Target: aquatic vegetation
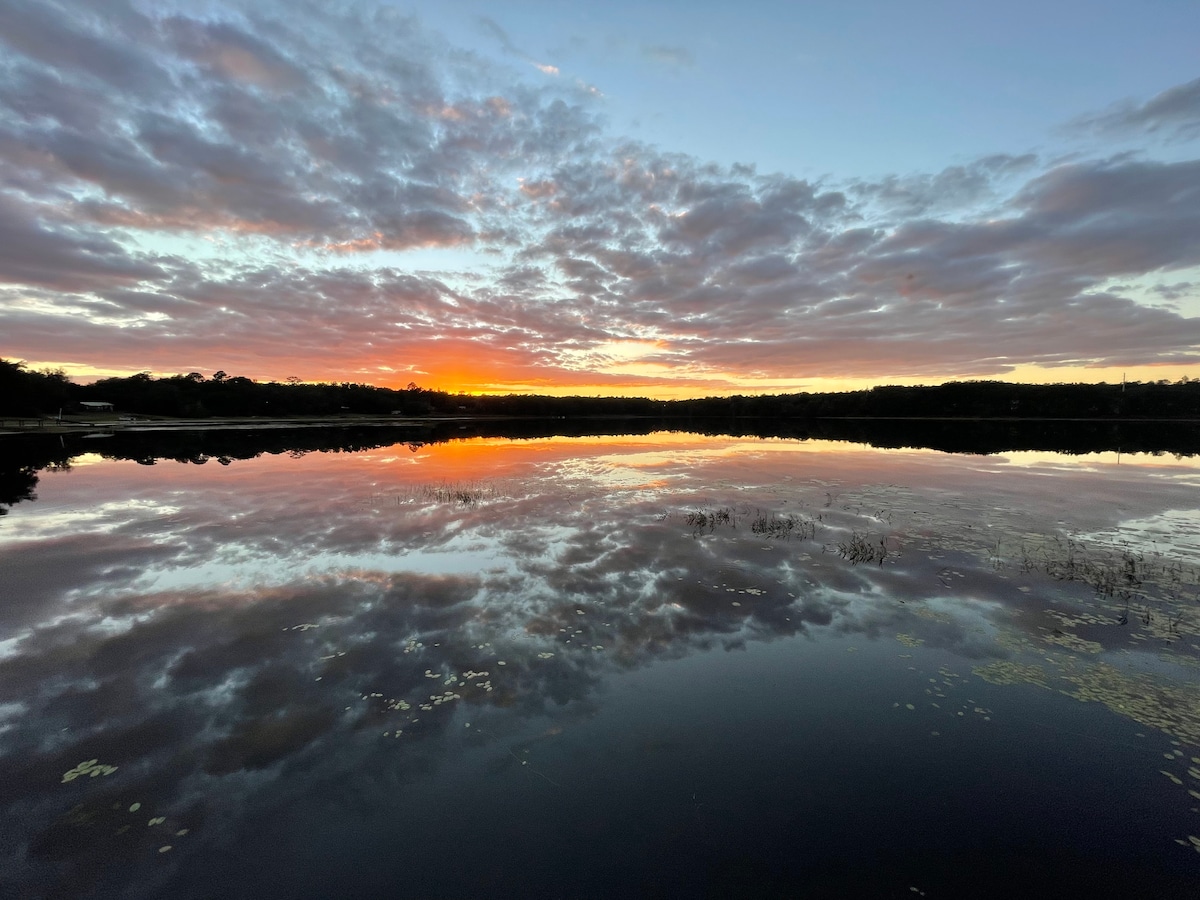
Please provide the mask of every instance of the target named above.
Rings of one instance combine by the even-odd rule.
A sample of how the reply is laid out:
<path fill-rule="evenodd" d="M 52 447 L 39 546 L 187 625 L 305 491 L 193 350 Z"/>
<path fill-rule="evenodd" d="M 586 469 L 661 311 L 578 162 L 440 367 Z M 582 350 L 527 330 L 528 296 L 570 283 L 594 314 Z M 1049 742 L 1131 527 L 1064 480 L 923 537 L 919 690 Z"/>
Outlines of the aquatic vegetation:
<path fill-rule="evenodd" d="M 1050 689 L 1049 677 L 1041 665 L 1020 663 L 1009 660 L 1002 660 L 972 668 L 973 673 L 984 680 L 997 685 L 1010 685 L 1029 684 Z"/>
<path fill-rule="evenodd" d="M 61 783 L 68 783 L 86 775 L 92 778 L 109 775 L 117 771 L 118 767 L 99 763 L 99 759 L 92 759 L 81 762 L 63 774 Z"/>
<path fill-rule="evenodd" d="M 1076 653 L 1097 654 L 1104 650 L 1100 643 L 1083 639 L 1073 634 L 1054 629 L 1053 631 L 1043 636 L 1043 640 L 1048 643 L 1057 645 Z"/>
<path fill-rule="evenodd" d="M 1169 683 L 1144 673 L 1130 673 L 1103 662 L 1084 667 L 1067 667 L 1062 678 L 1076 687 L 1068 694 L 1082 701 L 1102 703 L 1114 712 L 1160 730 L 1192 745 L 1200 745 L 1200 685 Z"/>
<path fill-rule="evenodd" d="M 1157 552 L 1136 551 L 1121 544 L 1085 543 L 1075 538 L 1052 534 L 1024 540 L 1018 550 L 1019 566 L 1022 572 L 1044 574 L 1057 581 L 1086 583 L 1093 589 L 1097 599 L 1118 604 L 1123 608 L 1115 617 L 1119 625 L 1127 624 L 1131 608 L 1146 627 L 1157 623 L 1156 634 L 1164 638 L 1200 633 L 1200 613 L 1195 608 L 1195 601 L 1200 600 L 1200 569 Z M 1163 604 L 1178 606 L 1173 611 Z M 1194 603 L 1177 605 L 1187 599 Z"/>
<path fill-rule="evenodd" d="M 850 561 L 852 565 L 875 562 L 882 566 L 884 561 L 888 554 L 885 540 L 881 538 L 877 543 L 854 530 L 849 539 L 837 543 L 836 548 L 839 556 Z"/>
<path fill-rule="evenodd" d="M 737 517 L 733 509 L 729 507 L 724 507 L 716 510 L 696 510 L 687 512 L 684 517 L 685 524 L 692 529 L 694 535 L 713 532 L 718 525 L 725 525 L 735 529 L 737 525 Z"/>
<path fill-rule="evenodd" d="M 801 540 L 814 538 L 816 532 L 816 522 L 811 519 L 804 518 L 789 514 L 781 517 L 775 514 L 768 515 L 760 510 L 750 524 L 752 533 L 775 539 L 786 539 L 794 537 Z"/>
<path fill-rule="evenodd" d="M 442 482 L 444 483 L 419 485 L 409 488 L 401 498 L 428 503 L 445 504 L 461 508 L 473 508 L 486 501 L 498 498 L 505 494 L 498 485 L 463 482 Z"/>

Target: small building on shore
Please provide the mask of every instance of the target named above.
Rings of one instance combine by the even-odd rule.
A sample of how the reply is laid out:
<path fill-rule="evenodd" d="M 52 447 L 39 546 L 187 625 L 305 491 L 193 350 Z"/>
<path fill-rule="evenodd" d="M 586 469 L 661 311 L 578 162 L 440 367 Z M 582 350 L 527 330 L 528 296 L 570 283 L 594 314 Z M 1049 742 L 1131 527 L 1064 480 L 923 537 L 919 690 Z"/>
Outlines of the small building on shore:
<path fill-rule="evenodd" d="M 114 411 L 114 406 L 111 402 L 95 401 L 80 401 L 79 404 L 85 412 L 110 412 Z"/>

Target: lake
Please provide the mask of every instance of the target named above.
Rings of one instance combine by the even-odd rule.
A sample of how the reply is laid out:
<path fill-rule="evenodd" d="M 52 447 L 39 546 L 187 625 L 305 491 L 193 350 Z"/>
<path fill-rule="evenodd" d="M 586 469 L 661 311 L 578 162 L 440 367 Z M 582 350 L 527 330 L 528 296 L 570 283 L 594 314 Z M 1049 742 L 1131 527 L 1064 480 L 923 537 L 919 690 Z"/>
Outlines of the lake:
<path fill-rule="evenodd" d="M 325 898 L 330 897 L 1200 897 L 1200 464 L 1194 456 L 1119 451 L 955 453 L 822 439 L 687 433 L 353 440 L 310 433 L 73 437 L 6 453 L 7 514 L 0 518 L 0 886 L 0 896 Z"/>

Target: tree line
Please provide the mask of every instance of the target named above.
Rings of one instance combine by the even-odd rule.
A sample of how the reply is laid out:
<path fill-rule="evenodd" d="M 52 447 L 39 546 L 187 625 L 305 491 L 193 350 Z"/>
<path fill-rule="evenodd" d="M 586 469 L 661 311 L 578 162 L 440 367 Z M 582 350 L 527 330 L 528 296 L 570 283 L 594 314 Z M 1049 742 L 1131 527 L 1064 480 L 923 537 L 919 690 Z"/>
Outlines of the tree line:
<path fill-rule="evenodd" d="M 935 386 L 879 386 L 866 390 L 838 393 L 801 393 L 763 396 L 740 396 L 677 401 L 671 409 L 695 416 L 720 416 L 793 419 L 836 417 L 905 418 L 1056 419 L 1200 419 L 1200 381 L 1185 377 L 1176 382 L 1132 382 L 1125 384 L 1022 384 L 988 380 L 954 381 Z"/>
<path fill-rule="evenodd" d="M 0 359 L 0 416 L 30 417 L 79 412 L 84 401 L 108 402 L 124 414 L 185 418 L 374 415 L 396 414 L 408 417 L 480 416 L 526 417 L 643 416 L 739 419 L 891 418 L 1072 419 L 1200 419 L 1200 381 L 1185 377 L 1176 382 L 1132 382 L 1125 384 L 1020 384 L 983 380 L 950 382 L 934 386 L 879 386 L 863 391 L 716 397 L 668 401 L 645 398 L 524 395 L 472 396 L 422 388 L 413 382 L 401 390 L 358 383 L 259 382 L 219 371 L 209 377 L 197 372 L 157 378 L 147 373 L 103 379 L 86 385 L 72 383 L 62 372 L 30 370 L 22 364 Z"/>

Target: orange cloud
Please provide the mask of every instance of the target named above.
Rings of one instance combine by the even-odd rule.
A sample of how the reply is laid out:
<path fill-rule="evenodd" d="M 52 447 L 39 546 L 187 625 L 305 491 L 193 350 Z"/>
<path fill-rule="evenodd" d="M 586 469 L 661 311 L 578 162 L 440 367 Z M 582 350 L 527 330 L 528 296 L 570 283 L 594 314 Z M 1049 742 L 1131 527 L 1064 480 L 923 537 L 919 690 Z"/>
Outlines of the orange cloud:
<path fill-rule="evenodd" d="M 547 180 L 527 182 L 523 179 L 518 179 L 521 184 L 520 190 L 526 196 L 532 199 L 539 199 L 551 197 L 558 193 L 558 186 L 552 181 Z"/>

